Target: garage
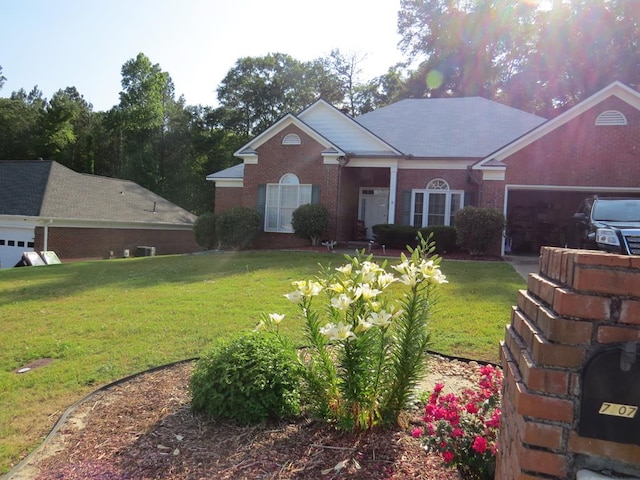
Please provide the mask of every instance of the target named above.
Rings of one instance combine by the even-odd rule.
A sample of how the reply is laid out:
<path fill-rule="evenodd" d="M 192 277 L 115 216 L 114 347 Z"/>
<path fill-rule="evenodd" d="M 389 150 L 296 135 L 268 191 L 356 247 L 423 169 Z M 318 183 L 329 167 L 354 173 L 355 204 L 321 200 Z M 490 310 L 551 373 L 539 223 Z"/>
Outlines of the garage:
<path fill-rule="evenodd" d="M 34 228 L 4 226 L 0 226 L 0 268 L 10 268 L 16 265 L 21 259 L 23 252 L 28 251 L 33 251 L 34 245 Z"/>
<path fill-rule="evenodd" d="M 585 187 L 575 187 L 561 186 L 555 187 L 530 185 L 532 186 L 506 186 L 506 216 L 507 222 L 505 246 L 505 253 L 524 254 L 537 254 L 542 246 L 565 246 L 566 237 L 572 215 L 576 212 L 583 199 L 590 196 L 597 195 L 603 197 L 640 197 L 640 189 L 626 188 L 603 188 L 597 189 Z"/>

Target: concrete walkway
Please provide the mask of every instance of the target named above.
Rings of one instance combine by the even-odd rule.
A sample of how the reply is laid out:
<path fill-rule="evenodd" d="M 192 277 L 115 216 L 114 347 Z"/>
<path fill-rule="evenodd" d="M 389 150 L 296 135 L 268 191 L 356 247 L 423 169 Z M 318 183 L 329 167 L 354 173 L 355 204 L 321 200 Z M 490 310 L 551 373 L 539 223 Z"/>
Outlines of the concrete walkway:
<path fill-rule="evenodd" d="M 516 272 L 520 274 L 525 280 L 527 280 L 529 273 L 539 273 L 539 256 L 535 255 L 504 255 L 504 260 L 512 266 Z"/>

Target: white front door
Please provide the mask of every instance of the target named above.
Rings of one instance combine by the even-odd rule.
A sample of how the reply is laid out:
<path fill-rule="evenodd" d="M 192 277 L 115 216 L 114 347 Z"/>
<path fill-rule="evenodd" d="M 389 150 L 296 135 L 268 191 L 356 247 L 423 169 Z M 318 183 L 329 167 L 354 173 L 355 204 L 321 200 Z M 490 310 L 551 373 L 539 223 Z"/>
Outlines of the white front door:
<path fill-rule="evenodd" d="M 367 233 L 367 238 L 373 239 L 372 225 L 385 224 L 388 222 L 388 215 L 389 189 L 377 188 L 360 188 L 360 195 L 358 219 L 363 220 Z"/>
<path fill-rule="evenodd" d="M 29 251 L 33 251 L 34 243 L 34 228 L 14 227 L 8 227 L 0 226 L 0 268 L 10 268 L 15 266 L 20 260 L 24 252 Z"/>

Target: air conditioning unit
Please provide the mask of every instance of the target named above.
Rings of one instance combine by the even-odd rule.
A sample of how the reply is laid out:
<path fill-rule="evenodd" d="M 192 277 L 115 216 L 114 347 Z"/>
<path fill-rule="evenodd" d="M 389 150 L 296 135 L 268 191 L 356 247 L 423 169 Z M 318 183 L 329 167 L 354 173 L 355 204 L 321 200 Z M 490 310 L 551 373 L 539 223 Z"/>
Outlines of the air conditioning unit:
<path fill-rule="evenodd" d="M 156 254 L 156 248 L 151 246 L 138 246 L 136 252 L 136 257 L 155 256 Z"/>

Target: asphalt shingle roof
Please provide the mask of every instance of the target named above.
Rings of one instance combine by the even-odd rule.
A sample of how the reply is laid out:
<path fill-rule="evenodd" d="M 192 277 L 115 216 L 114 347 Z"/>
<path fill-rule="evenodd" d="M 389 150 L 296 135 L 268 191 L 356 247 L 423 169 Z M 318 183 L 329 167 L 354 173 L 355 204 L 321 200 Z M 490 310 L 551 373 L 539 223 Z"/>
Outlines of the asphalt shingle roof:
<path fill-rule="evenodd" d="M 127 222 L 152 224 L 191 225 L 195 221 L 196 216 L 156 194 L 131 181 L 78 173 L 54 161 L 25 161 L 0 161 L 0 214 L 32 216 L 87 221 Z"/>
<path fill-rule="evenodd" d="M 480 97 L 465 97 L 461 98 L 406 99 L 361 116 L 354 120 L 405 154 L 417 157 L 450 158 L 462 157 L 482 158 L 511 142 L 544 122 L 544 118 Z"/>

